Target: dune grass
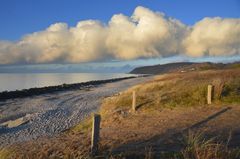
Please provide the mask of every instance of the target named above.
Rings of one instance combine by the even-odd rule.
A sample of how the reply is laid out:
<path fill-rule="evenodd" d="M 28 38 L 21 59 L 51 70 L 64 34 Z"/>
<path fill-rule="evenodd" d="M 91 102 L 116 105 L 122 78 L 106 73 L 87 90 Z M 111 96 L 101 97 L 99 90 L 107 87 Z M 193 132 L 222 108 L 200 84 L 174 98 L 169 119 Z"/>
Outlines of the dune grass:
<path fill-rule="evenodd" d="M 232 69 L 230 70 L 205 71 L 186 73 L 169 74 L 157 76 L 154 80 L 131 88 L 118 95 L 104 100 L 101 112 L 103 114 L 108 114 L 111 112 L 122 110 L 127 110 L 131 111 L 132 97 L 132 92 L 135 91 L 137 95 L 137 103 L 138 111 L 147 113 L 151 116 L 151 112 L 168 108 L 172 109 L 180 107 L 190 107 L 207 106 L 207 86 L 210 84 L 214 86 L 213 97 L 213 102 L 211 105 L 219 106 L 228 105 L 240 105 L 240 69 Z M 193 134 L 189 133 L 183 140 L 184 148 L 179 152 L 168 152 L 161 155 L 162 158 L 171 159 L 226 159 L 233 159 L 240 158 L 240 149 L 233 149 L 228 147 L 227 143 L 218 143 L 214 138 L 208 139 L 204 138 L 204 135 L 200 134 Z M 155 158 L 153 152 L 149 151 L 139 158 Z"/>
<path fill-rule="evenodd" d="M 116 155 L 109 156 L 109 158 L 114 159 L 130 158 L 151 159 L 159 158 L 168 159 L 236 159 L 240 158 L 240 148 L 229 148 L 228 143 L 230 140 L 230 136 L 229 139 L 226 143 L 221 143 L 217 142 L 216 138 L 206 138 L 204 134 L 202 133 L 197 132 L 193 133 L 194 132 L 188 132 L 188 134 L 184 135 L 183 136 L 181 140 L 183 147 L 180 151 L 174 152 L 154 152 L 151 147 L 145 149 L 145 151 L 144 155 L 140 156 L 137 154 L 128 154 L 124 153 Z"/>
<path fill-rule="evenodd" d="M 215 141 L 215 138 L 206 139 L 202 133 L 192 133 L 190 132 L 184 139 L 185 148 L 181 151 L 181 155 L 183 159 L 229 159 L 235 159 L 240 157 L 240 149 L 234 148 L 235 149 L 231 149 L 228 147 L 228 143 L 230 140 L 230 136 L 228 142 L 226 143 L 217 143 L 219 142 Z"/>
<path fill-rule="evenodd" d="M 207 85 L 212 84 L 214 88 L 213 104 L 217 105 L 232 104 L 240 104 L 240 72 L 238 68 L 234 70 L 214 71 L 195 72 L 191 73 L 173 74 L 161 75 L 155 78 L 154 80 L 144 84 L 136 86 L 124 92 L 119 95 L 105 100 L 103 105 L 107 106 L 106 110 L 112 109 L 129 108 L 131 107 L 132 97 L 132 91 L 136 91 L 137 97 L 137 105 L 140 110 L 159 110 L 165 108 L 186 107 L 190 107 L 207 105 Z"/>
<path fill-rule="evenodd" d="M 80 132 L 80 131 L 84 133 L 90 130 L 92 125 L 91 121 L 91 117 L 87 117 L 86 119 L 79 124 L 71 128 L 69 132 Z"/>
<path fill-rule="evenodd" d="M 0 159 L 3 159 L 14 158 L 15 154 L 15 153 L 12 149 L 6 148 L 4 148 L 0 150 Z"/>
<path fill-rule="evenodd" d="M 137 100 L 137 112 L 143 112 L 150 116 L 153 111 L 165 109 L 174 109 L 180 107 L 190 107 L 207 106 L 207 102 L 206 98 L 207 94 L 207 88 L 208 84 L 212 84 L 214 87 L 213 105 L 219 105 L 240 104 L 240 69 L 231 69 L 229 70 L 205 71 L 168 74 L 157 76 L 151 81 L 133 87 L 112 97 L 109 97 L 103 100 L 102 107 L 100 111 L 103 120 L 105 120 L 105 116 L 111 116 L 113 112 L 125 110 L 131 112 L 132 96 L 132 92 L 136 90 Z M 233 159 L 240 154 L 238 150 L 229 149 L 228 146 L 221 143 L 216 143 L 213 139 L 207 140 L 199 135 L 192 135 L 190 134 L 186 137 L 184 150 L 183 148 L 181 152 L 178 152 L 163 154 L 164 158 L 201 159 L 206 159 L 211 158 L 222 159 L 226 156 Z M 75 142 L 79 140 L 78 133 L 86 133 L 90 131 L 91 127 L 91 118 L 87 118 L 85 121 L 74 127 L 70 130 L 65 132 L 65 136 L 67 136 L 68 140 L 59 139 L 59 141 L 54 140 L 54 144 L 50 143 L 46 144 L 53 154 L 51 158 L 60 158 L 57 152 L 61 152 L 61 156 L 65 158 L 73 158 L 77 154 L 82 158 L 89 158 L 88 154 L 86 154 L 84 150 L 85 155 L 81 155 L 81 150 Z M 0 159 L 5 158 L 10 158 L 16 154 L 14 153 L 19 153 L 19 150 L 9 147 L 0 151 Z M 154 155 L 149 148 L 143 158 L 152 158 Z M 109 156 L 109 158 L 124 158 L 124 154 L 119 156 Z M 38 157 L 45 153 L 38 152 Z M 65 145 L 68 149 L 65 148 L 58 145 Z M 35 154 L 35 150 L 30 153 Z"/>

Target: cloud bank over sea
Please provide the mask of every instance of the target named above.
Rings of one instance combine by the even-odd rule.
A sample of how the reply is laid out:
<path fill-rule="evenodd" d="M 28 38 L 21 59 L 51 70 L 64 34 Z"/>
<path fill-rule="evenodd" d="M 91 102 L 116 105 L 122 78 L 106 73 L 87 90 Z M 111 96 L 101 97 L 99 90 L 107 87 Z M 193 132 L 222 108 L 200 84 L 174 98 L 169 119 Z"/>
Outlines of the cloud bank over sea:
<path fill-rule="evenodd" d="M 189 26 L 174 18 L 166 16 L 164 13 L 156 12 L 144 7 L 140 6 L 136 8 L 131 16 L 127 16 L 122 14 L 114 14 L 107 24 L 96 20 L 87 20 L 78 22 L 76 26 L 72 27 L 65 23 L 59 23 L 53 24 L 44 30 L 25 35 L 19 40 L 14 42 L 10 41 L 0 40 L 0 64 L 28 64 L 63 63 L 77 63 L 112 60 L 129 60 L 160 57 L 168 57 L 182 55 L 192 57 L 197 57 L 210 56 L 210 57 L 240 55 L 240 19 L 215 17 L 211 18 L 207 17 L 197 22 L 193 26 Z"/>

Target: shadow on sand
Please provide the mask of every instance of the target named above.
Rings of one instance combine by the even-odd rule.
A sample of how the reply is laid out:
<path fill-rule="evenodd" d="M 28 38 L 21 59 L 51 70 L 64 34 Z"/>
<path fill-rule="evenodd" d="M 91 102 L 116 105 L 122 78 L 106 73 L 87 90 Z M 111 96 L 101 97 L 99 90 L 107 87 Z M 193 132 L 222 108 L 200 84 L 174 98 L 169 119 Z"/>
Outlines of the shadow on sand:
<path fill-rule="evenodd" d="M 226 107 L 228 108 L 223 108 L 223 109 L 192 125 L 182 130 L 176 129 L 171 129 L 167 130 L 164 134 L 159 134 L 151 137 L 151 138 L 135 141 L 129 142 L 125 144 L 119 146 L 105 152 L 108 154 L 118 155 L 119 154 L 126 153 L 127 155 L 130 154 L 131 158 L 135 158 L 134 156 L 137 154 L 136 158 L 139 158 L 139 156 L 146 154 L 146 151 L 150 150 L 156 154 L 164 152 L 179 152 L 183 147 L 184 146 L 182 141 L 183 137 L 187 135 L 190 131 L 193 131 L 199 128 L 208 122 L 216 118 L 222 114 L 233 108 L 230 107 Z M 240 130 L 232 134 L 232 140 L 240 139 Z M 206 138 L 213 135 L 206 134 Z M 144 103 L 139 106 L 146 104 Z"/>

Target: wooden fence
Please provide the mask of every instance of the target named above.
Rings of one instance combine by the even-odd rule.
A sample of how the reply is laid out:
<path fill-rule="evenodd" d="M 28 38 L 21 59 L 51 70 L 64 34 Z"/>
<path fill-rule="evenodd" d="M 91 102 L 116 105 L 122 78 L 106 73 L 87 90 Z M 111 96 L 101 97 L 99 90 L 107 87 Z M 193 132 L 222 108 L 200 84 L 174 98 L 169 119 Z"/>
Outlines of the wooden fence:
<path fill-rule="evenodd" d="M 92 131 L 91 148 L 91 154 L 94 156 L 98 154 L 98 148 L 100 133 L 100 128 L 101 116 L 99 114 L 95 114 L 93 115 L 92 124 Z M 207 90 L 207 104 L 212 104 L 213 95 L 213 91 L 214 87 L 213 85 L 208 85 Z M 132 94 L 132 111 L 135 112 L 136 110 L 137 103 L 136 98 L 136 91 L 133 91 Z"/>

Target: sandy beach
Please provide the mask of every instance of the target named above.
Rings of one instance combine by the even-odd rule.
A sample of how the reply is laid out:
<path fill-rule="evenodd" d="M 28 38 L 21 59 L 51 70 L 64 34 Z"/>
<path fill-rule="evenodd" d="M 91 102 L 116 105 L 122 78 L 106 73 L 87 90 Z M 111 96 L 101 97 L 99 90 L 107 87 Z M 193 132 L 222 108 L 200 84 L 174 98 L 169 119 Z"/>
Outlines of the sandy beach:
<path fill-rule="evenodd" d="M 30 97 L 11 99 L 0 102 L 0 147 L 8 145 L 13 143 L 31 140 L 43 136 L 51 136 L 59 133 L 77 124 L 92 113 L 97 112 L 101 104 L 101 100 L 106 97 L 111 96 L 124 90 L 131 86 L 144 82 L 150 79 L 152 77 L 137 77 L 139 78 L 128 79 L 111 83 L 103 84 L 97 86 L 86 88 L 83 90 L 75 90 L 63 91 L 34 96 Z"/>

